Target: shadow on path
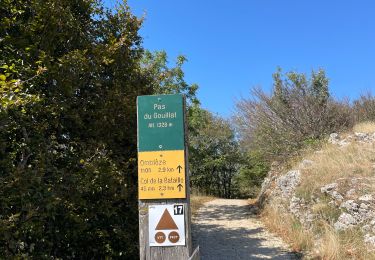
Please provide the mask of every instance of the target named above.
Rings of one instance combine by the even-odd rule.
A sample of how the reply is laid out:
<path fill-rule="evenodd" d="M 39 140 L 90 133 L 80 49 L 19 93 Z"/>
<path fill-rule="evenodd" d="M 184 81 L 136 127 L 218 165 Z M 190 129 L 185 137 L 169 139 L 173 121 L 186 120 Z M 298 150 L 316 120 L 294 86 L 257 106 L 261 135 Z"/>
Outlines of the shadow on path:
<path fill-rule="evenodd" d="M 200 209 L 193 221 L 193 237 L 194 249 L 198 244 L 200 247 L 201 260 L 240 259 L 300 259 L 300 257 L 289 251 L 280 239 L 274 237 L 264 230 L 263 226 L 254 216 L 249 213 L 249 207 L 245 201 L 239 200 L 215 200 L 208 203 Z"/>

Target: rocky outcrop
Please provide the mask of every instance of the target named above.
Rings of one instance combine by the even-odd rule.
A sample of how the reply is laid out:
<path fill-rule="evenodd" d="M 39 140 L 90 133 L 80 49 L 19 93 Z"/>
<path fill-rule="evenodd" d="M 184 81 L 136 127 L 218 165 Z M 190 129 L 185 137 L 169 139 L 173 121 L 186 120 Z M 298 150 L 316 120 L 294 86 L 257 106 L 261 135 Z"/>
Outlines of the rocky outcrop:
<path fill-rule="evenodd" d="M 286 198 L 291 196 L 294 192 L 296 187 L 300 182 L 300 175 L 301 175 L 299 170 L 291 170 L 293 171 L 289 171 L 284 175 L 283 175 L 276 179 L 276 183 L 281 192 L 281 195 Z"/>
<path fill-rule="evenodd" d="M 325 194 L 329 196 L 333 199 L 333 202 L 337 201 L 341 201 L 345 198 L 337 191 L 338 185 L 338 183 L 331 183 L 324 186 L 320 188 L 321 193 Z"/>
<path fill-rule="evenodd" d="M 336 133 L 332 133 L 329 138 L 328 141 L 328 143 L 334 144 L 340 146 L 346 146 L 353 142 L 366 143 L 368 143 L 375 142 L 375 133 L 369 134 L 371 133 L 361 133 L 357 132 L 352 135 L 349 135 L 344 138 L 341 138 L 340 135 Z"/>
<path fill-rule="evenodd" d="M 310 228 L 313 221 L 319 216 L 314 210 L 317 206 L 323 204 L 333 212 L 330 218 L 333 224 L 334 229 L 340 231 L 355 228 L 360 228 L 364 232 L 363 241 L 367 243 L 375 249 L 375 193 L 371 194 L 373 190 L 368 187 L 375 187 L 375 177 L 343 177 L 329 183 L 324 184 L 317 193 L 311 194 L 309 198 L 303 197 L 296 192 L 303 176 L 300 172 L 314 166 L 314 161 L 303 159 L 294 169 L 287 171 L 280 170 L 280 167 L 273 167 L 263 183 L 260 196 L 260 206 L 268 202 L 278 206 L 298 219 L 305 228 Z M 375 134 L 359 133 L 355 133 L 344 138 L 333 132 L 329 137 L 328 142 L 339 147 L 344 147 L 349 145 L 354 142 L 361 143 L 375 143 Z M 315 153 L 324 153 L 324 151 L 319 151 Z M 375 163 L 373 167 L 375 172 Z"/>

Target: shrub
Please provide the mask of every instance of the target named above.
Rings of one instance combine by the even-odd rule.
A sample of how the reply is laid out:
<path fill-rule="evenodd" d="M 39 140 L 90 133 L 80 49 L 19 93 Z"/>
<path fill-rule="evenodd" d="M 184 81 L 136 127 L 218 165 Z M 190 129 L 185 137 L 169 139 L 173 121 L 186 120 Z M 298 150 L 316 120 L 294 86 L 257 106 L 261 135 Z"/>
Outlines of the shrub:
<path fill-rule="evenodd" d="M 271 159 L 283 159 L 294 154 L 306 144 L 313 143 L 329 133 L 350 127 L 352 124 L 351 107 L 347 101 L 337 101 L 330 97 L 328 86 L 328 79 L 322 69 L 317 72 L 312 72 L 310 79 L 307 79 L 305 75 L 294 72 L 285 73 L 284 77 L 279 69 L 273 76 L 274 82 L 274 86 L 270 95 L 259 88 L 252 88 L 253 99 L 243 99 L 237 103 L 237 112 L 236 121 L 242 141 L 248 148 L 257 150 Z"/>
<path fill-rule="evenodd" d="M 237 188 L 237 196 L 244 198 L 254 198 L 258 195 L 261 184 L 264 178 L 269 170 L 269 167 L 265 159 L 259 153 L 255 152 L 250 152 L 245 156 L 244 156 L 242 165 L 238 173 L 235 178 L 235 185 Z"/>
<path fill-rule="evenodd" d="M 362 94 L 358 100 L 354 101 L 353 108 L 356 122 L 371 121 L 375 121 L 375 97 L 370 93 L 366 93 L 368 94 Z"/>

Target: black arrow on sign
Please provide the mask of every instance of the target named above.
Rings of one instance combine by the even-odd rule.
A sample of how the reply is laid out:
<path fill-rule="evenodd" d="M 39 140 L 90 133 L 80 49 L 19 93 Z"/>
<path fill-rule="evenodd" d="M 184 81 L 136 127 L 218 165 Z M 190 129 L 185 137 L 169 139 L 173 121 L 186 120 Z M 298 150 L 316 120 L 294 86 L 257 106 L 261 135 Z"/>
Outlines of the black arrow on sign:
<path fill-rule="evenodd" d="M 181 184 L 177 185 L 177 186 L 179 190 L 180 193 L 182 191 L 180 190 L 184 187 L 182 186 L 184 185 Z"/>
<path fill-rule="evenodd" d="M 182 166 L 178 165 L 177 170 L 178 168 L 179 174 L 181 172 L 182 168 Z"/>

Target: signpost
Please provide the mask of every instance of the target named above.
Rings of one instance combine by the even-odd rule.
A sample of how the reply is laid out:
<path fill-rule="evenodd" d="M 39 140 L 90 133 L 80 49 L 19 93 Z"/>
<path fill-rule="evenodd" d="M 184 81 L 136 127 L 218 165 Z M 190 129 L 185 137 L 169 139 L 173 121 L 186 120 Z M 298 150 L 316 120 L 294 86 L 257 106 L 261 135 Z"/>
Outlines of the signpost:
<path fill-rule="evenodd" d="M 188 177 L 186 125 L 185 120 L 185 99 L 182 94 L 169 95 L 139 96 L 137 100 L 138 135 L 138 178 L 139 212 L 140 254 L 140 259 L 151 260 L 188 260 L 192 254 L 190 199 L 189 181 Z"/>

